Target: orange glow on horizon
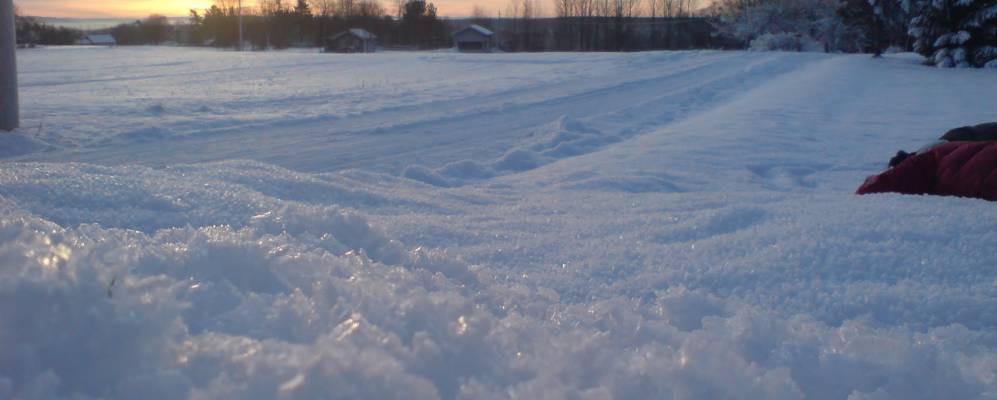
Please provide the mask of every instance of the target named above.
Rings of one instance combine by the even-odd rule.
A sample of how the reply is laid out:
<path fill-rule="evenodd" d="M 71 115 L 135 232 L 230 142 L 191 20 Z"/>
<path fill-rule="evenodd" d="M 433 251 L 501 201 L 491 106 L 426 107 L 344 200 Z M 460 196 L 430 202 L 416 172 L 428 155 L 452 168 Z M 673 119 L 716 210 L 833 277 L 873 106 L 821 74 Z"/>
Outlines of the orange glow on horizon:
<path fill-rule="evenodd" d="M 188 16 L 191 9 L 201 11 L 210 7 L 215 2 L 211 0 L 105 0 L 101 1 L 85 0 L 15 0 L 16 5 L 24 14 L 43 17 L 80 18 L 142 18 L 152 14 L 157 14 L 174 17 Z M 496 16 L 505 11 L 510 0 L 428 0 L 436 5 L 441 15 L 458 17 L 469 16 L 475 5 L 480 5 L 491 15 Z M 393 12 L 394 0 L 378 0 L 389 13 Z M 250 8 L 257 6 L 259 0 L 243 0 L 243 7 Z M 285 4 L 293 6 L 296 0 L 284 0 Z M 553 0 L 540 0 L 543 4 Z M 545 9 L 549 6 L 544 4 Z"/>
<path fill-rule="evenodd" d="M 213 0 L 106 0 L 102 1 L 76 0 L 15 0 L 16 6 L 26 14 L 36 16 L 72 18 L 141 18 L 153 14 L 157 14 L 174 17 L 189 15 L 189 9 L 202 10 L 211 6 Z M 254 0 L 246 0 L 246 3 L 256 4 Z"/>

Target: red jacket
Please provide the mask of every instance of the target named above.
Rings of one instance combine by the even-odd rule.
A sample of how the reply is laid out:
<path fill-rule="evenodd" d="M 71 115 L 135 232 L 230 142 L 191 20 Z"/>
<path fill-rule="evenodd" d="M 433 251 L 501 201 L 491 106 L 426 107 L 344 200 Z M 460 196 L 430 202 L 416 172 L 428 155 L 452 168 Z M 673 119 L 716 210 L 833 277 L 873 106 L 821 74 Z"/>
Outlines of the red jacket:
<path fill-rule="evenodd" d="M 992 201 L 997 201 L 997 141 L 986 142 L 952 142 L 940 145 L 926 152 L 909 157 L 898 165 L 878 175 L 870 177 L 857 189 L 857 194 L 892 192 L 911 194 L 929 194 L 981 198 Z"/>

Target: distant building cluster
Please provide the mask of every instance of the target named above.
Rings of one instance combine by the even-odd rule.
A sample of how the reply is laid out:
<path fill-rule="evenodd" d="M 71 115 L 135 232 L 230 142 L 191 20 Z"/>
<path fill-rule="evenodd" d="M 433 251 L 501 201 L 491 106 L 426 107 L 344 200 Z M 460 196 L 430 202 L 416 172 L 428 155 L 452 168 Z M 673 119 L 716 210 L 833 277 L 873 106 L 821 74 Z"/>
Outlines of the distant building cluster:
<path fill-rule="evenodd" d="M 716 30 L 706 18 L 645 18 L 630 16 L 623 18 L 600 15 L 540 18 L 527 8 L 506 18 L 477 17 L 466 19 L 441 19 L 434 4 L 426 0 L 409 0 L 399 3 L 396 13 L 390 14 L 375 0 L 359 0 L 351 2 L 320 2 L 314 10 L 308 1 L 300 0 L 292 7 L 278 1 L 265 8 L 239 10 L 232 6 L 214 5 L 205 10 L 192 10 L 190 17 L 184 21 L 154 15 L 147 18 L 105 29 L 89 31 L 49 27 L 27 17 L 19 17 L 18 34 L 23 47 L 37 44 L 128 45 L 166 44 L 259 50 L 295 47 L 322 47 L 326 52 L 349 53 L 365 53 L 380 50 L 416 50 L 453 48 L 463 52 L 578 51 L 622 51 L 727 47 L 714 37 Z"/>
<path fill-rule="evenodd" d="M 610 0 L 595 3 L 583 0 L 556 0 L 556 17 L 540 17 L 538 0 L 518 0 L 504 18 L 491 18 L 478 11 L 469 19 L 441 19 L 435 5 L 427 0 L 399 0 L 392 14 L 376 0 L 314 2 L 316 9 L 306 0 L 299 0 L 292 6 L 276 0 L 265 0 L 259 8 L 239 10 L 227 1 L 203 10 L 194 10 L 184 23 L 156 15 L 108 29 L 86 32 L 70 28 L 50 26 L 32 17 L 16 16 L 18 46 L 83 44 L 88 45 L 118 45 L 167 44 L 260 50 L 296 47 L 320 47 L 331 53 L 367 53 L 382 50 L 421 50 L 451 48 L 464 52 L 620 51 L 707 49 L 749 49 L 761 51 L 862 52 L 878 54 L 889 51 L 915 51 L 925 56 L 927 63 L 944 67 L 997 67 L 997 13 L 992 1 L 968 1 L 933 3 L 927 0 L 909 0 L 906 7 L 895 1 L 867 0 L 753 0 L 713 0 L 707 8 L 699 9 L 697 0 Z"/>

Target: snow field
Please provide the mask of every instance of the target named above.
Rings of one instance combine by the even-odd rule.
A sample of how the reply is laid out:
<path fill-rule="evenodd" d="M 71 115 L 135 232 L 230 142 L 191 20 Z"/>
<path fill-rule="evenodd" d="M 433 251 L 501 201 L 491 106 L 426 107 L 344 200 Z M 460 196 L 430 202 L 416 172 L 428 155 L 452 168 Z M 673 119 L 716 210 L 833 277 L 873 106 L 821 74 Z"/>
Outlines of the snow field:
<path fill-rule="evenodd" d="M 243 54 L 205 49 L 144 47 L 22 52 L 21 87 L 33 95 L 24 99 L 23 127 L 56 147 L 67 148 L 117 145 L 175 137 L 234 131 L 240 135 L 291 123 L 319 122 L 329 125 L 343 118 L 356 117 L 377 112 L 392 114 L 393 118 L 367 117 L 368 129 L 401 119 L 398 112 L 420 105 L 431 115 L 448 115 L 470 108 L 486 107 L 485 99 L 498 94 L 513 95 L 547 83 L 574 82 L 582 89 L 587 79 L 629 69 L 633 64 L 609 55 L 590 57 L 583 65 L 572 55 L 555 55 L 543 60 L 516 55 L 505 56 L 503 62 L 491 63 L 489 55 L 469 56 L 446 53 L 384 53 L 347 56 L 306 52 L 282 52 L 278 54 Z M 673 55 L 664 58 L 684 60 L 688 55 Z M 463 103 L 468 97 L 479 101 Z M 620 76 L 617 80 L 633 78 Z"/>
<path fill-rule="evenodd" d="M 167 49 L 117 49 L 130 90 L 158 95 L 172 85 L 183 108 L 223 100 L 232 113 L 198 126 L 174 116 L 133 111 L 109 118 L 92 118 L 131 100 L 119 97 L 126 87 L 87 81 L 113 58 L 29 54 L 28 66 L 49 59 L 88 66 L 58 73 L 65 100 L 40 85 L 25 88 L 39 109 L 65 104 L 96 87 L 111 91 L 104 103 L 47 114 L 49 128 L 20 130 L 9 142 L 19 155 L 0 167 L 0 398 L 39 399 L 82 398 L 460 398 L 888 399 L 991 398 L 997 395 L 997 252 L 997 215 L 992 204 L 980 200 L 893 195 L 851 196 L 863 176 L 878 171 L 895 149 L 915 149 L 952 126 L 986 120 L 997 107 L 997 82 L 989 71 L 942 71 L 922 67 L 904 56 L 875 61 L 864 57 L 710 52 L 527 55 L 385 54 L 323 63 L 313 54 L 236 54 Z M 399 61 L 412 68 L 393 88 L 375 87 L 375 93 L 419 91 L 423 70 L 457 74 L 451 90 L 381 99 L 364 114 L 335 116 L 295 92 L 314 93 L 316 103 L 349 77 L 390 70 Z M 269 73 L 285 82 L 258 90 L 278 102 L 239 103 L 246 93 L 223 84 L 183 85 L 176 71 L 209 71 L 244 63 L 249 82 Z M 509 81 L 480 80 L 464 70 L 490 70 Z M 297 106 L 312 121 L 284 114 Z M 136 124 L 152 128 L 144 133 L 128 133 Z M 278 74 L 279 65 L 304 74 Z M 576 79 L 558 77 L 568 69 Z"/>

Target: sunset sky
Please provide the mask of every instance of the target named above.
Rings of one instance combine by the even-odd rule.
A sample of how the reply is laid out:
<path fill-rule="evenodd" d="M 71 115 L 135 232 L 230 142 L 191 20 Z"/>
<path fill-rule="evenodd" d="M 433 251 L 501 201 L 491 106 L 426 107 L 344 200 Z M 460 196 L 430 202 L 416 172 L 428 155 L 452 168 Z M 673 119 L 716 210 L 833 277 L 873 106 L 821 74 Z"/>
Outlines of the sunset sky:
<path fill-rule="evenodd" d="M 36 16 L 78 18 L 121 18 L 143 17 L 153 13 L 169 16 L 187 16 L 190 9 L 203 9 L 211 6 L 213 0 L 15 0 L 15 4 L 26 14 Z M 480 4 L 491 12 L 503 10 L 508 0 L 433 0 L 443 15 L 464 16 L 469 15 L 472 7 L 476 4 Z M 256 5 L 257 0 L 243 0 L 246 7 Z M 390 0 L 380 0 L 387 7 Z M 297 0 L 284 0 L 289 4 L 293 4 Z"/>
<path fill-rule="evenodd" d="M 37 16 L 56 17 L 100 18 L 117 17 L 140 17 L 155 13 L 171 16 L 186 16 L 191 8 L 199 9 L 209 7 L 213 0 L 60 0 L 14 0 L 15 4 L 26 14 Z"/>

